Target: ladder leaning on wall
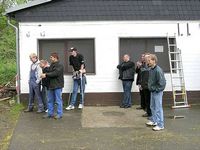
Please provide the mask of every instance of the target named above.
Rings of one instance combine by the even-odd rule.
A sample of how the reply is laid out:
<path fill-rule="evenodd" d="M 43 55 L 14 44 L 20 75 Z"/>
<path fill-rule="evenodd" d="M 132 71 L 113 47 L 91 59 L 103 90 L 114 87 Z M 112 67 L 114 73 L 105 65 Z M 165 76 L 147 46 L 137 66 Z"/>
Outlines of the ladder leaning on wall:
<path fill-rule="evenodd" d="M 178 47 L 177 49 L 176 36 L 170 36 L 170 38 L 167 34 L 168 51 L 169 57 L 170 71 L 171 77 L 171 81 L 173 96 L 174 106 L 171 107 L 174 108 L 186 108 L 191 106 L 189 104 L 188 106 L 187 93 L 185 86 L 185 82 L 184 77 L 182 60 L 181 51 Z"/>

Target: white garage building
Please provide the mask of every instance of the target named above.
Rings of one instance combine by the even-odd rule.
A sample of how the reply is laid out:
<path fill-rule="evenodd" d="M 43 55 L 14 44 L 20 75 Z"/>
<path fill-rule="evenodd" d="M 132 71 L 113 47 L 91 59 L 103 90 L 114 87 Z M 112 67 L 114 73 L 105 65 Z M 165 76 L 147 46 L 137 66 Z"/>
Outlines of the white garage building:
<path fill-rule="evenodd" d="M 89 105 L 118 105 L 121 99 L 122 89 L 121 83 L 118 79 L 118 71 L 115 67 L 120 63 L 120 58 L 123 54 L 127 53 L 131 55 L 133 61 L 136 62 L 142 53 L 147 52 L 154 53 L 158 56 L 159 64 L 164 70 L 166 74 L 167 86 L 165 90 L 164 99 L 168 102 L 172 102 L 171 86 L 167 39 L 167 34 L 177 39 L 177 45 L 182 51 L 182 55 L 186 86 L 188 93 L 189 101 L 197 102 L 200 95 L 200 45 L 199 41 L 200 37 L 200 0 L 175 0 L 171 1 L 165 0 L 36 0 L 26 4 L 17 6 L 6 11 L 6 15 L 18 22 L 19 38 L 20 89 L 21 96 L 27 96 L 28 92 L 28 78 L 30 62 L 29 58 L 29 54 L 33 52 L 37 53 L 41 59 L 48 59 L 51 52 L 55 51 L 59 53 L 60 59 L 65 68 L 65 86 L 63 92 L 68 94 L 71 90 L 72 84 L 72 80 L 68 62 L 68 54 L 66 50 L 73 46 L 77 48 L 85 57 L 87 70 L 86 104 Z M 133 97 L 134 103 L 138 101 L 138 89 L 136 85 L 133 85 Z M 159 47 L 161 47 L 160 51 L 155 50 Z M 64 99 L 66 99 L 67 94 L 64 94 Z"/>

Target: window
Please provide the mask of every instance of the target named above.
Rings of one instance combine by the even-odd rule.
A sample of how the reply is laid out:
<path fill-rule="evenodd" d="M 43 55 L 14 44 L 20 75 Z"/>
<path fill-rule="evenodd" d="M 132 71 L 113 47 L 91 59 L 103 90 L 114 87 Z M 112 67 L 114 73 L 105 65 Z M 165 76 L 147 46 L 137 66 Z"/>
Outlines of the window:
<path fill-rule="evenodd" d="M 158 65 L 162 68 L 164 72 L 170 72 L 169 60 L 168 53 L 167 39 L 165 38 L 120 38 L 120 57 L 120 61 L 121 63 L 121 59 L 124 54 L 129 54 L 133 62 L 135 62 L 135 63 L 140 59 L 141 55 L 142 54 L 146 52 L 154 54 L 158 57 Z"/>
<path fill-rule="evenodd" d="M 65 74 L 71 74 L 72 70 L 71 71 L 71 66 L 69 66 L 69 54 L 68 50 L 72 47 L 76 47 L 79 53 L 81 53 L 84 57 L 85 62 L 86 66 L 87 74 L 94 74 L 95 72 L 95 56 L 94 43 L 94 39 L 54 39 L 50 40 L 39 40 L 39 53 L 40 59 L 45 59 L 49 61 L 50 54 L 53 52 L 57 52 L 59 55 L 60 62 L 64 65 L 65 70 Z"/>

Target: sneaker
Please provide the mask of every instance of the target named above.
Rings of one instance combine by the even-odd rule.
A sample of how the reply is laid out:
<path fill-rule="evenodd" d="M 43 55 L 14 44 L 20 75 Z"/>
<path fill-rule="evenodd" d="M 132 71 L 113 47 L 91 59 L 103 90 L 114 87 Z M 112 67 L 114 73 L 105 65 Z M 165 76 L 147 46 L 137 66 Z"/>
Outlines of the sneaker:
<path fill-rule="evenodd" d="M 43 110 L 39 110 L 35 113 L 43 113 L 45 111 Z"/>
<path fill-rule="evenodd" d="M 28 109 L 24 110 L 25 114 L 27 112 L 33 112 L 33 109 L 27 108 Z"/>
<path fill-rule="evenodd" d="M 48 110 L 47 108 L 45 112 L 46 112 L 47 114 Z"/>
<path fill-rule="evenodd" d="M 141 116 L 143 117 L 148 117 L 150 116 L 146 113 Z"/>
<path fill-rule="evenodd" d="M 139 110 L 144 109 L 142 107 L 138 107 L 135 109 Z"/>
<path fill-rule="evenodd" d="M 158 124 L 151 121 L 150 121 L 146 123 L 146 125 L 151 126 L 156 126 Z"/>
<path fill-rule="evenodd" d="M 49 118 L 49 119 L 54 117 L 47 114 L 46 114 L 41 117 L 44 119 Z"/>
<path fill-rule="evenodd" d="M 164 127 L 155 126 L 153 129 L 155 131 L 159 131 L 164 129 Z"/>
<path fill-rule="evenodd" d="M 68 110 L 73 110 L 75 107 L 71 105 L 70 105 L 66 108 L 64 109 Z"/>
<path fill-rule="evenodd" d="M 131 106 L 129 105 L 124 106 L 125 110 L 127 108 L 131 108 Z"/>
<path fill-rule="evenodd" d="M 54 115 L 54 119 L 57 119 L 55 120 L 60 119 L 63 117 L 61 116 L 56 115 L 55 117 Z"/>
<path fill-rule="evenodd" d="M 81 109 L 83 109 L 83 104 L 79 104 L 78 108 Z"/>

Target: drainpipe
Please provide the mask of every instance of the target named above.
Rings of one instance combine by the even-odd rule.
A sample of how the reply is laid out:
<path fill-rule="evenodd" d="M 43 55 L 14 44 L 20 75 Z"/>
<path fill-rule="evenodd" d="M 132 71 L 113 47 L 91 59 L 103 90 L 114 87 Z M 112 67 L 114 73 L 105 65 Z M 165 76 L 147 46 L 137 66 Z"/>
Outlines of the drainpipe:
<path fill-rule="evenodd" d="M 17 98 L 17 102 L 19 105 L 20 101 L 20 89 L 21 91 L 20 84 L 20 70 L 19 55 L 19 31 L 18 27 L 17 27 L 10 22 L 10 17 L 8 17 L 8 24 L 15 29 L 16 35 L 16 63 L 17 61 L 16 67 L 17 71 L 16 82 L 17 86 L 16 84 Z"/>

